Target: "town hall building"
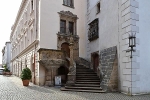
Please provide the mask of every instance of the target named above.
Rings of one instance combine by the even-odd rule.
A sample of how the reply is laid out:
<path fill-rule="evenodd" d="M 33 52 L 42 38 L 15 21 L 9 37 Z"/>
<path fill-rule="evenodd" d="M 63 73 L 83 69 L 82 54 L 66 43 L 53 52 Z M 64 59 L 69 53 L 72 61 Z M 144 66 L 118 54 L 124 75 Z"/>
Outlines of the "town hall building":
<path fill-rule="evenodd" d="M 12 55 L 11 64 L 14 75 L 19 76 L 23 68 L 28 67 L 32 70 L 32 79 L 31 81 L 35 84 L 40 85 L 55 86 L 55 76 L 61 76 L 62 85 L 66 85 L 62 90 L 84 91 L 95 92 L 113 92 L 118 91 L 130 95 L 145 94 L 150 93 L 150 86 L 149 88 L 150 81 L 149 77 L 150 73 L 150 62 L 148 61 L 149 57 L 150 48 L 149 46 L 150 42 L 148 38 L 150 30 L 149 31 L 150 23 L 149 18 L 150 14 L 148 11 L 150 4 L 147 0 L 75 0 L 59 0 L 59 2 L 56 0 L 22 0 L 16 19 L 11 31 L 10 39 L 12 47 Z"/>

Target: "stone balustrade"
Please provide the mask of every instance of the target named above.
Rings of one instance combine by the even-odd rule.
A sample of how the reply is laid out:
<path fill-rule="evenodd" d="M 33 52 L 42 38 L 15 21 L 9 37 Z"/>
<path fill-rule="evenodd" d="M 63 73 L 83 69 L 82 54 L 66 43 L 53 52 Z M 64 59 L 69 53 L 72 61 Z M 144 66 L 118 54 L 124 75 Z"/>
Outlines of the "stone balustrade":
<path fill-rule="evenodd" d="M 65 62 L 64 57 L 65 59 L 64 54 L 61 50 L 46 49 L 39 49 L 38 53 L 39 51 L 39 63 L 43 65 L 44 65 L 48 70 L 50 66 L 58 66 L 64 64 Z"/>

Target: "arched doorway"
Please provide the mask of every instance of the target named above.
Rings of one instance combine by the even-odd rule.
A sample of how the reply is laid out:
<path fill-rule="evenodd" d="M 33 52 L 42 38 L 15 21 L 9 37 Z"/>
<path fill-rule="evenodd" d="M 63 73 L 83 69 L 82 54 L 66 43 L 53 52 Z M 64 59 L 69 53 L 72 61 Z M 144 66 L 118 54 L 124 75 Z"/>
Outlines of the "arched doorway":
<path fill-rule="evenodd" d="M 92 53 L 92 58 L 93 68 L 96 73 L 97 71 L 97 69 L 99 65 L 99 54 L 97 53 Z"/>
<path fill-rule="evenodd" d="M 67 42 L 63 43 L 62 42 L 61 49 L 61 50 L 65 52 L 65 56 L 70 58 L 70 54 L 69 43 L 65 43 Z"/>
<path fill-rule="evenodd" d="M 67 67 L 63 66 L 60 66 L 57 71 L 59 76 L 61 76 L 61 79 L 62 85 L 66 84 L 67 80 L 67 75 L 69 71 Z"/>

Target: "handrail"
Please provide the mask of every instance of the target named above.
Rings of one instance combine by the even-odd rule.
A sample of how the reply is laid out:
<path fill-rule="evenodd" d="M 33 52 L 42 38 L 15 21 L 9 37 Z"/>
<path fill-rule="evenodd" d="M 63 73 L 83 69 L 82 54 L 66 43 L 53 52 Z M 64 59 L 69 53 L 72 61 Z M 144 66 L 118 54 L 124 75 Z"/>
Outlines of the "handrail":
<path fill-rule="evenodd" d="M 90 62 L 86 60 L 83 58 L 79 57 L 77 61 L 76 59 L 76 63 L 80 65 L 82 65 L 86 67 L 90 68 Z"/>

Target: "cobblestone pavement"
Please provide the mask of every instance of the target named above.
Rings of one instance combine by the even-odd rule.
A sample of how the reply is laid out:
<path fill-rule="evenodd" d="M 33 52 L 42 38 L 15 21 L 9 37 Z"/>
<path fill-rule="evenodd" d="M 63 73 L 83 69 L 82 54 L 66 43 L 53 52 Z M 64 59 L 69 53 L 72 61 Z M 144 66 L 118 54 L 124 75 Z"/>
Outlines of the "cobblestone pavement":
<path fill-rule="evenodd" d="M 133 97 L 118 93 L 92 93 L 76 92 L 60 91 L 59 88 L 51 87 L 41 87 L 34 85 L 31 83 L 30 82 L 30 86 L 26 87 L 22 86 L 22 81 L 17 77 L 13 76 L 9 77 L 0 75 L 0 100 L 150 100 L 150 95 L 132 96 Z"/>

